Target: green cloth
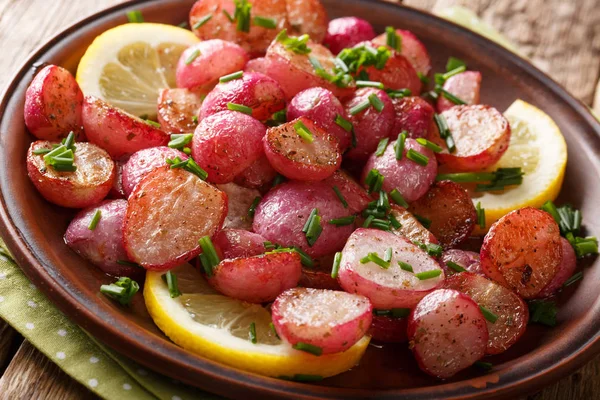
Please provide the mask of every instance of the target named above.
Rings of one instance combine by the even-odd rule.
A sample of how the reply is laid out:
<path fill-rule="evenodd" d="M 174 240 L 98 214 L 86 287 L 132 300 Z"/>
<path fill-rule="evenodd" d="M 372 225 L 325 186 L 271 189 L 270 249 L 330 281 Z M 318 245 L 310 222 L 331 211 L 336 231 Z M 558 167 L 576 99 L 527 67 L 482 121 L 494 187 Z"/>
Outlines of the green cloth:
<path fill-rule="evenodd" d="M 143 368 L 127 358 L 117 354 L 91 337 L 54 307 L 52 303 L 30 283 L 15 263 L 5 247 L 4 243 L 0 238 L 0 317 L 6 321 L 66 373 L 101 397 L 108 400 L 121 400 L 125 398 L 148 400 L 218 399 L 218 397 L 187 386 L 176 381 Z M 471 11 L 461 7 L 454 7 L 441 11 L 439 15 L 475 31 L 514 51 L 514 47 L 495 30 L 483 22 Z"/>

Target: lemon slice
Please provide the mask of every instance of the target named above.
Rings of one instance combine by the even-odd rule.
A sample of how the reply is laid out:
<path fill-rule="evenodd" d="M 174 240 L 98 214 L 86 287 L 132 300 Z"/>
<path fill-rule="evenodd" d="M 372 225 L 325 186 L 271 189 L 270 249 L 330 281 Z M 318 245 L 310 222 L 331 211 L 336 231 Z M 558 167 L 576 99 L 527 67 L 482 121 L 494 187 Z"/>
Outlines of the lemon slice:
<path fill-rule="evenodd" d="M 176 86 L 175 79 L 176 66 L 182 52 L 200 40 L 190 31 L 174 26 L 152 23 L 130 23 L 110 29 L 98 36 L 88 48 L 79 63 L 76 79 L 84 94 L 98 97 L 134 115 L 152 117 L 156 115 L 158 94 L 160 89 Z"/>
<path fill-rule="evenodd" d="M 177 277 L 179 290 L 184 294 L 173 299 L 159 272 L 147 271 L 144 295 L 147 308 L 156 325 L 174 342 L 185 349 L 210 359 L 241 369 L 273 377 L 293 377 L 297 375 L 312 375 L 326 377 L 341 373 L 358 364 L 368 345 L 370 338 L 366 336 L 345 352 L 318 356 L 293 349 L 289 344 L 280 340 L 270 328 L 271 318 L 270 312 L 260 305 L 245 303 L 219 294 L 210 287 L 199 272 L 187 263 L 173 270 Z M 250 326 L 255 323 L 257 343 L 250 342 Z"/>
<path fill-rule="evenodd" d="M 475 203 L 480 202 L 485 211 L 487 228 L 504 215 L 511 211 L 528 206 L 539 207 L 548 200 L 554 200 L 558 195 L 562 185 L 567 161 L 567 146 L 559 128 L 547 114 L 532 105 L 521 100 L 516 100 L 504 113 L 511 125 L 511 139 L 508 149 L 496 165 L 489 169 L 520 167 L 525 174 L 522 185 L 511 187 L 501 192 L 494 192 L 472 193 Z"/>

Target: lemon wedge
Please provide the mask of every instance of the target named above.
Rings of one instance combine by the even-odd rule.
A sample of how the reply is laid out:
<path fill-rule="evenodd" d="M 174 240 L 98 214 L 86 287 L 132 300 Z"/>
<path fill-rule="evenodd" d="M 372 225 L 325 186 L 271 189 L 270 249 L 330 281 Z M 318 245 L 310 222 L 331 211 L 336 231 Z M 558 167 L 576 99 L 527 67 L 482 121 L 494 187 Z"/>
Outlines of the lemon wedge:
<path fill-rule="evenodd" d="M 187 263 L 171 271 L 177 276 L 179 290 L 183 295 L 171 299 L 168 288 L 161 276 L 161 272 L 148 271 L 144 289 L 144 296 L 147 308 L 156 325 L 174 342 L 183 348 L 207 358 L 244 370 L 274 377 L 293 377 L 298 375 L 326 377 L 335 375 L 345 371 L 358 364 L 368 345 L 370 338 L 366 336 L 345 352 L 318 356 L 294 349 L 287 343 L 279 339 L 270 326 L 271 320 L 270 312 L 262 305 L 246 303 L 219 294 L 210 287 L 201 274 Z M 255 323 L 256 343 L 250 341 L 250 325 Z"/>
<path fill-rule="evenodd" d="M 189 46 L 199 42 L 198 38 L 188 30 L 169 25 L 153 23 L 129 23 L 108 30 L 98 36 L 88 48 L 79 63 L 76 79 L 84 94 L 98 97 L 134 115 L 150 118 L 156 115 L 159 90 L 164 88 L 175 87 L 175 74 L 177 63 L 182 52 Z"/>
<path fill-rule="evenodd" d="M 492 192 L 472 193 L 474 203 L 481 202 L 481 207 L 485 208 L 486 224 L 487 228 L 503 216 L 511 211 L 528 206 L 539 207 L 548 200 L 554 200 L 559 194 L 563 181 L 567 160 L 567 148 L 565 140 L 558 127 L 550 116 L 534 106 L 521 100 L 516 100 L 504 113 L 505 117 L 509 120 L 511 128 L 511 139 L 508 149 L 499 161 L 489 169 L 520 167 L 525 174 L 521 185 L 508 188 L 501 192 Z M 485 233 L 485 230 L 479 229 L 478 234 Z"/>

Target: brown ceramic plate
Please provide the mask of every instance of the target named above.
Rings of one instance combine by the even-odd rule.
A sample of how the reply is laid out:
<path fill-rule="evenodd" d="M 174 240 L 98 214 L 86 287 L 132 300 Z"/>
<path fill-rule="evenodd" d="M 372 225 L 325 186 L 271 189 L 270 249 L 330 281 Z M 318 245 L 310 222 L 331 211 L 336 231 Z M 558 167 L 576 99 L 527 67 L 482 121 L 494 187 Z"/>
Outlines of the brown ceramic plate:
<path fill-rule="evenodd" d="M 33 138 L 25 131 L 23 120 L 24 94 L 38 64 L 46 62 L 64 66 L 74 72 L 81 56 L 94 37 L 107 29 L 126 22 L 125 11 L 140 9 L 146 20 L 174 24 L 185 21 L 193 0 L 150 0 L 132 2 L 105 10 L 73 26 L 44 45 L 28 60 L 15 77 L 5 93 L 0 106 L 0 175 L 2 236 L 29 278 L 64 312 L 78 324 L 111 347 L 152 369 L 185 382 L 225 396 L 237 398 L 364 398 L 368 397 L 418 399 L 510 398 L 550 383 L 578 367 L 600 350 L 600 304 L 597 287 L 600 277 L 599 261 L 586 268 L 586 279 L 560 296 L 559 325 L 553 329 L 532 325 L 522 340 L 507 352 L 491 359 L 495 367 L 487 374 L 469 368 L 448 381 L 436 381 L 420 372 L 405 346 L 370 347 L 360 365 L 353 370 L 315 385 L 293 383 L 246 373 L 191 354 L 173 344 L 154 326 L 139 295 L 132 308 L 122 308 L 99 294 L 99 286 L 111 280 L 69 250 L 61 239 L 73 212 L 53 206 L 42 199 L 28 179 L 25 168 L 26 149 Z M 554 117 L 565 136 L 569 147 L 569 163 L 560 202 L 570 202 L 582 209 L 587 227 L 600 227 L 600 165 L 597 155 L 600 150 L 600 126 L 584 106 L 548 77 L 527 62 L 482 37 L 433 16 L 396 5 L 362 0 L 324 0 L 332 18 L 347 15 L 356 15 L 368 19 L 380 33 L 386 25 L 392 25 L 413 31 L 425 42 L 434 62 L 434 70 L 441 70 L 448 56 L 453 55 L 466 60 L 470 68 L 481 71 L 484 75 L 482 101 L 504 110 L 516 97 L 532 103 Z"/>

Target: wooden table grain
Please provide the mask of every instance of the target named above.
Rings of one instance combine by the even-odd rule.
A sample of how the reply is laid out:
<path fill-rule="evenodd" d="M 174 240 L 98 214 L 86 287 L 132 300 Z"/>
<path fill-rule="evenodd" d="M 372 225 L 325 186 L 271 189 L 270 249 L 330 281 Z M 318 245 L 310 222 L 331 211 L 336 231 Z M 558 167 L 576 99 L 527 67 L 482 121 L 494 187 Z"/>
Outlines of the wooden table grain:
<path fill-rule="evenodd" d="M 600 91 L 596 93 L 600 71 L 600 9 L 596 0 L 404 0 L 404 4 L 429 11 L 459 4 L 470 9 L 501 32 L 517 45 L 520 51 L 582 101 L 591 106 L 596 96 L 595 109 L 600 112 Z M 73 1 L 69 0 L 0 0 L 0 47 L 4 53 L 0 60 L 0 89 L 4 90 L 8 80 L 31 51 L 71 24 L 99 10 L 125 1 L 117 0 Z M 69 377 L 0 319 L 0 399 L 49 399 L 56 400 L 96 398 L 92 393 Z M 535 394 L 524 396 L 520 400 L 585 400 L 599 398 L 600 380 L 600 357 L 597 357 L 578 371 Z"/>

